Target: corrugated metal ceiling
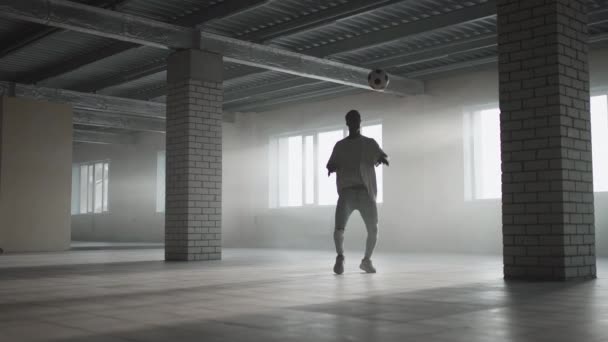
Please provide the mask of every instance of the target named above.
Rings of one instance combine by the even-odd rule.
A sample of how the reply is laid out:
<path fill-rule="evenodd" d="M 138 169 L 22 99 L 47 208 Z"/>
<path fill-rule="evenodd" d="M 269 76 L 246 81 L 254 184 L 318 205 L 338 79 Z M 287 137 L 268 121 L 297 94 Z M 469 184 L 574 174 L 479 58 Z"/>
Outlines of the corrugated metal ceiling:
<path fill-rule="evenodd" d="M 392 28 L 427 19 L 440 18 L 447 13 L 486 3 L 488 0 L 405 0 L 401 1 L 387 1 L 385 6 L 328 21 L 322 25 L 296 33 L 272 39 L 266 43 L 305 53 L 309 50 Z M 124 75 L 124 81 L 97 90 L 105 94 L 147 99 L 149 95 L 162 100 L 158 93 L 166 76 L 165 71 L 155 69 L 164 62 L 169 51 L 140 46 L 79 67 L 40 83 L 50 87 L 74 89 L 97 82 L 104 85 L 109 80 L 120 80 Z M 207 30 L 245 39 L 256 40 L 256 33 L 277 30 L 296 20 L 312 20 L 326 11 L 339 13 L 357 5 L 361 6 L 362 0 L 272 0 L 254 8 L 220 19 L 207 22 L 203 27 Z M 113 40 L 74 32 L 62 31 L 42 39 L 0 59 L 0 77 L 5 80 L 15 80 L 22 76 L 76 61 L 83 56 L 101 52 L 117 43 Z M 351 51 L 334 53 L 329 57 L 343 62 L 372 68 L 378 60 L 407 54 L 456 42 L 462 42 L 475 37 L 484 37 L 496 33 L 496 18 L 490 17 L 387 41 L 380 44 L 370 41 L 371 48 L 355 48 Z M 270 94 L 255 96 L 256 88 L 296 79 L 292 76 L 225 62 L 225 94 L 250 90 L 252 95 L 235 104 L 250 105 L 249 109 L 266 108 L 269 101 L 296 100 L 308 96 L 322 96 L 323 91 L 331 92 L 342 87 L 322 82 L 302 82 L 302 86 L 281 88 Z M 117 10 L 142 17 L 174 23 L 193 13 L 222 5 L 225 0 L 127 0 L 116 6 Z M 426 71 L 443 70 L 452 65 L 466 65 L 467 61 L 484 60 L 496 55 L 496 47 L 484 47 L 437 57 L 427 60 L 410 62 L 398 67 L 386 67 L 391 73 L 405 75 L 422 74 Z M 11 37 L 19 37 L 39 26 L 0 18 L 0 42 L 10 44 Z M 608 18 L 608 0 L 592 0 L 588 2 L 593 11 L 604 9 Z M 589 27 L 592 34 L 608 33 L 608 21 Z"/>

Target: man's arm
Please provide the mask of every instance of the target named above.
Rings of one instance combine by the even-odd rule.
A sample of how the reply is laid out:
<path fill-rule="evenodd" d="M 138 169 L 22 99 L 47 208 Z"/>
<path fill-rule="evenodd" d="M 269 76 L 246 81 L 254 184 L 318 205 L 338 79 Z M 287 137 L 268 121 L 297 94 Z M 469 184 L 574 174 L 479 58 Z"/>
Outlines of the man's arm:
<path fill-rule="evenodd" d="M 389 166 L 389 159 L 387 154 L 383 152 L 382 153 L 382 154 L 378 160 L 377 161 L 375 165 L 378 166 L 381 164 L 383 164 L 387 166 Z"/>
<path fill-rule="evenodd" d="M 377 150 L 377 157 L 375 161 L 375 166 L 378 166 L 382 164 L 389 166 L 389 160 L 388 156 L 381 148 L 375 140 L 373 140 L 375 146 Z"/>
<path fill-rule="evenodd" d="M 328 171 L 328 178 L 331 174 L 332 173 L 337 171 L 337 167 L 336 146 L 334 146 L 332 153 L 326 167 Z"/>

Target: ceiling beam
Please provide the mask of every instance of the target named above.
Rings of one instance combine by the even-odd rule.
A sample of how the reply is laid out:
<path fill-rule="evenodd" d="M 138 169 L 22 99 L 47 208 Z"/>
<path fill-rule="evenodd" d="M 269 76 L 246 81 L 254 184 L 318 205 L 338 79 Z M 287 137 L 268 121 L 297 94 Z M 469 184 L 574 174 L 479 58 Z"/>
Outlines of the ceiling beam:
<path fill-rule="evenodd" d="M 57 32 L 62 30 L 52 27 L 40 27 L 36 25 L 34 29 L 25 32 L 19 35 L 13 36 L 11 34 L 11 38 L 4 41 L 0 44 L 3 47 L 0 51 L 0 59 L 4 58 L 13 54 Z"/>
<path fill-rule="evenodd" d="M 117 40 L 127 42 L 164 49 L 172 49 L 191 48 L 195 34 L 194 30 L 170 24 L 86 5 L 65 0 L 2 0 L 0 4 L 0 12 L 2 16 L 55 27 Z"/>
<path fill-rule="evenodd" d="M 239 40 L 209 33 L 201 32 L 201 45 L 208 47 L 213 51 L 220 51 L 226 61 L 252 66 L 289 74 L 363 89 L 370 90 L 367 80 L 369 69 L 326 59 L 318 58 L 277 48 Z M 422 82 L 401 77 L 394 76 L 384 92 L 399 95 L 420 94 L 424 92 L 424 86 Z"/>
<path fill-rule="evenodd" d="M 354 0 L 342 5 L 338 5 L 322 11 L 299 17 L 289 21 L 249 33 L 238 37 L 240 39 L 267 43 L 277 38 L 295 34 L 332 24 L 340 20 L 344 20 L 361 14 L 367 12 L 390 5 L 406 1 L 402 0 L 379 0 L 375 1 L 363 0 Z M 413 0 L 405 0 L 410 2 Z"/>
<path fill-rule="evenodd" d="M 2 0 L 0 4 L 0 12 L 3 16 L 60 27 L 86 33 L 150 46 L 175 49 L 184 48 L 200 48 L 222 54 L 227 61 L 340 84 L 370 90 L 367 81 L 368 69 L 306 55 L 214 34 L 181 27 L 89 6 L 79 4 L 64 0 Z M 419 94 L 424 91 L 423 82 L 394 76 L 386 92 L 400 95 Z"/>
<path fill-rule="evenodd" d="M 63 31 L 62 29 L 54 27 L 41 26 L 37 26 L 32 29 L 14 38 L 9 41 L 3 42 L 0 46 L 4 46 L 0 51 L 0 59 L 18 52 L 52 35 Z M 118 6 L 129 0 L 96 0 L 90 1 L 85 2 L 89 5 L 104 8 L 110 8 L 114 9 Z"/>
<path fill-rule="evenodd" d="M 380 0 L 372 2 L 365 0 L 356 0 L 343 5 L 339 5 L 315 14 L 303 16 L 279 25 L 269 27 L 266 29 L 256 31 L 250 34 L 238 37 L 240 39 L 267 43 L 274 38 L 281 36 L 289 35 L 317 28 L 367 12 L 393 4 L 403 2 L 412 1 L 414 0 Z M 252 0 L 246 1 L 238 0 L 229 0 L 223 2 L 219 5 L 214 6 L 202 16 L 196 20 L 191 21 L 191 26 L 195 26 L 197 21 L 206 23 L 214 18 L 225 17 L 241 11 L 259 7 L 267 3 L 269 1 Z M 89 91 L 105 89 L 115 85 L 122 84 L 139 77 L 144 77 L 166 68 L 166 62 L 159 62 L 150 66 L 148 73 L 143 73 L 138 68 L 132 71 L 128 71 L 118 76 L 109 78 L 100 82 L 92 81 L 74 88 L 74 90 L 83 91 Z M 180 21 L 180 25 L 185 24 Z"/>
<path fill-rule="evenodd" d="M 83 143 L 106 144 L 120 144 L 124 145 L 135 144 L 135 138 L 128 134 L 120 134 L 103 132 L 99 131 L 81 130 L 74 129 L 73 132 L 73 141 Z"/>
<path fill-rule="evenodd" d="M 14 96 L 54 102 L 65 103 L 71 104 L 76 109 L 83 109 L 87 110 L 130 115 L 135 115 L 159 118 L 165 118 L 165 104 L 137 100 L 94 94 L 77 92 L 66 90 L 39 87 L 31 85 L 14 84 Z M 0 82 L 0 94 L 4 94 L 9 95 L 12 90 L 10 82 Z"/>
<path fill-rule="evenodd" d="M 363 64 L 363 66 L 384 68 L 397 67 L 401 67 L 434 60 L 447 58 L 451 56 L 497 46 L 497 39 L 496 34 L 490 33 L 441 45 L 415 50 L 408 51 L 395 55 L 372 60 Z M 233 103 L 248 99 L 259 99 L 259 97 L 287 89 L 310 85 L 318 82 L 314 80 L 297 78 L 290 78 L 286 80 L 272 83 L 255 87 L 255 89 L 241 89 L 231 90 L 231 83 L 237 82 L 241 79 L 246 80 L 252 73 L 230 79 L 225 86 L 224 104 L 228 107 Z M 160 96 L 166 94 L 166 87 L 157 87 L 150 95 L 145 91 L 141 93 L 141 99 L 148 99 Z M 592 44 L 608 41 L 608 34 L 598 34 L 590 37 L 588 41 Z M 434 69 L 432 70 L 422 70 L 421 76 L 439 72 L 443 69 Z M 270 73 L 273 71 L 264 71 L 253 74 L 259 75 L 266 73 Z M 593 20 L 602 20 L 602 17 L 595 15 Z M 459 63 L 462 67 L 466 67 L 466 64 Z M 120 94 L 126 98 L 132 96 Z M 451 66 L 453 71 L 456 66 Z M 488 63 L 493 63 L 492 59 Z"/>
<path fill-rule="evenodd" d="M 177 23 L 182 26 L 196 27 L 197 26 L 207 24 L 213 21 L 229 17 L 242 12 L 258 8 L 267 4 L 270 0 L 226 0 L 215 5 L 205 8 L 198 12 L 185 17 L 179 18 L 177 19 Z"/>
<path fill-rule="evenodd" d="M 258 111 L 268 110 L 275 107 L 287 104 L 294 104 L 312 100 L 320 100 L 332 98 L 338 96 L 353 95 L 362 92 L 361 90 L 342 86 L 336 86 L 330 83 L 326 88 L 317 90 L 310 92 L 274 99 L 257 100 L 232 106 L 230 111 L 237 112 Z"/>
<path fill-rule="evenodd" d="M 338 54 L 389 43 L 403 39 L 406 37 L 418 34 L 440 30 L 452 26 L 480 20 L 496 16 L 496 5 L 494 0 L 490 0 L 485 3 L 468 7 L 450 12 L 415 21 L 368 33 L 342 40 L 305 50 L 305 53 L 314 56 L 328 56 Z"/>
<path fill-rule="evenodd" d="M 477 36 L 446 44 L 420 49 L 407 51 L 399 54 L 369 61 L 361 66 L 384 68 L 399 67 L 445 58 L 459 54 L 465 53 L 497 46 L 497 36 L 493 33 Z M 243 91 L 233 94 L 249 98 L 258 98 L 258 95 L 266 95 L 274 92 L 284 90 L 283 84 L 278 84 L 274 88 L 272 84 L 267 86 L 257 87 L 252 91 Z M 589 25 L 605 22 L 608 15 L 608 9 L 591 12 Z M 591 44 L 607 40 L 608 34 L 592 35 L 589 40 Z M 295 80 L 288 80 L 290 86 L 296 87 L 310 84 L 310 80 L 301 80 L 298 82 Z M 233 92 L 227 91 L 224 101 L 236 102 L 238 98 L 232 96 Z M 421 76 L 439 72 L 443 69 L 438 68 L 432 70 L 422 71 Z M 235 78 L 246 78 L 253 73 L 249 73 Z M 417 74 L 406 75 L 411 78 Z M 259 72 L 254 74 L 259 75 L 265 72 Z M 466 63 L 461 65 L 466 68 Z M 492 63 L 491 59 L 488 63 Z"/>
<path fill-rule="evenodd" d="M 0 81 L 0 96 L 12 96 L 59 103 L 72 104 L 73 110 L 74 124 L 99 127 L 117 128 L 136 131 L 165 132 L 166 105 L 161 103 L 123 98 L 103 95 L 40 87 L 31 85 L 26 85 Z M 224 112 L 224 122 L 232 122 L 235 120 L 230 113 Z"/>
<path fill-rule="evenodd" d="M 451 43 L 403 53 L 398 55 L 370 61 L 363 66 L 370 66 L 374 65 L 382 68 L 395 67 L 402 67 L 418 63 L 447 58 L 459 54 L 497 46 L 496 34 L 485 34 L 479 36 Z M 310 86 L 316 82 L 300 78 L 296 79 L 291 78 L 287 80 L 256 87 L 252 89 L 241 89 L 234 91 L 227 90 L 224 97 L 224 104 L 232 110 L 244 110 L 252 108 L 252 104 L 248 104 L 248 107 L 243 107 L 242 101 L 267 101 L 269 97 L 277 97 L 277 93 L 289 88 L 296 88 Z M 454 63 L 442 66 L 418 71 L 405 75 L 409 77 L 418 77 L 425 76 L 479 66 L 493 64 L 497 62 L 496 56 L 487 58 L 477 59 L 467 62 Z M 608 34 L 598 34 L 590 37 L 588 41 L 592 44 L 608 41 Z M 299 94 L 296 96 L 304 96 L 307 94 Z"/>
<path fill-rule="evenodd" d="M 608 6 L 607 8 L 603 8 L 589 13 L 589 25 L 599 25 L 608 22 Z"/>
<path fill-rule="evenodd" d="M 131 70 L 124 72 L 112 77 L 101 80 L 93 80 L 75 87 L 71 87 L 72 90 L 83 92 L 90 92 L 97 91 L 117 85 L 126 83 L 161 72 L 165 71 L 167 67 L 166 60 L 153 61 L 152 63 L 143 65 Z"/>
<path fill-rule="evenodd" d="M 443 28 L 450 26 L 449 24 L 456 25 L 466 22 L 473 21 L 489 17 L 495 15 L 495 1 L 491 0 L 481 7 L 475 6 L 460 10 L 456 13 L 440 15 L 435 16 L 408 24 L 397 26 L 389 30 L 383 30 L 375 32 L 374 35 L 378 36 L 383 43 L 387 40 L 404 39 L 408 35 L 419 33 L 428 28 L 432 28 L 435 22 L 440 23 Z M 362 66 L 379 67 L 385 68 L 391 66 L 403 65 L 416 63 L 430 57 L 434 53 L 449 54 L 448 49 L 444 49 L 440 48 L 434 51 L 421 50 L 414 52 L 409 51 L 404 53 L 380 59 L 371 64 L 365 64 Z M 595 25 L 608 21 L 608 8 L 594 11 L 589 14 L 590 21 L 590 25 Z M 338 49 L 329 49 L 321 51 L 325 47 L 320 47 L 317 49 L 311 49 L 303 51 L 303 53 L 316 55 L 321 57 L 330 58 L 341 53 Z M 471 49 L 488 47 L 493 35 L 495 43 L 497 41 L 496 34 L 492 34 L 479 37 L 471 38 L 475 41 L 479 40 L 479 46 L 471 42 Z M 353 40 L 350 39 L 339 42 L 350 47 L 366 48 L 371 45 L 364 43 L 364 37 L 368 37 L 371 43 L 372 39 L 367 35 L 358 36 L 359 44 L 354 44 L 346 43 Z M 456 48 L 466 48 L 470 41 L 469 39 L 444 45 L 445 47 L 454 46 L 453 53 L 457 53 Z M 262 73 L 258 72 L 246 72 L 236 77 L 244 77 Z M 591 38 L 590 42 L 594 42 L 597 36 Z M 425 24 L 418 27 L 413 26 L 421 23 Z M 336 53 L 329 55 L 324 54 L 336 52 Z M 333 44 L 329 46 L 337 46 Z"/>
<path fill-rule="evenodd" d="M 366 62 L 363 66 L 384 68 L 405 66 L 422 62 L 444 58 L 461 53 L 473 51 L 495 46 L 497 38 L 495 34 L 487 34 L 476 37 L 455 42 L 413 51 L 408 51 L 397 55 L 373 60 Z M 246 80 L 252 74 L 233 78 L 225 82 L 225 90 L 224 105 L 248 98 L 252 98 L 282 90 L 289 88 L 299 87 L 320 82 L 315 80 L 296 78 L 290 78 L 284 81 L 276 82 L 255 87 L 255 89 L 248 89 L 230 90 L 230 84 L 241 79 Z M 119 96 L 146 99 L 158 97 L 166 94 L 166 87 L 159 87 L 153 89 L 150 93 L 143 91 L 140 97 L 136 97 L 134 93 L 122 94 Z M 265 73 L 272 73 L 272 70 L 254 74 L 259 75 Z"/>
<path fill-rule="evenodd" d="M 19 83 L 40 83 L 43 85 L 48 80 L 78 69 L 98 61 L 132 49 L 140 47 L 140 45 L 124 42 L 115 42 L 114 44 L 99 50 L 93 51 L 87 54 L 53 66 L 29 72 L 18 79 Z M 244 10 L 250 10 L 266 4 L 270 0 L 227 0 L 218 4 L 204 8 L 184 16 L 176 18 L 172 23 L 180 26 L 191 27 L 214 20 L 231 16 Z M 82 88 L 90 88 L 90 84 L 85 84 Z"/>
<path fill-rule="evenodd" d="M 45 67 L 38 69 L 19 75 L 17 79 L 19 83 L 45 85 L 44 81 L 66 74 L 79 68 L 84 65 L 90 64 L 99 60 L 107 58 L 126 51 L 132 49 L 134 45 L 127 42 L 116 42 L 100 50 L 90 52 L 80 56 L 75 57 L 49 67 Z"/>
<path fill-rule="evenodd" d="M 485 34 L 477 37 L 461 40 L 450 43 L 434 46 L 427 48 L 410 51 L 396 55 L 379 59 L 373 61 L 373 65 L 380 68 L 399 67 L 440 59 L 446 58 L 451 56 L 489 48 L 497 46 L 497 38 L 495 34 Z"/>
<path fill-rule="evenodd" d="M 246 100 L 253 97 L 263 96 L 264 94 L 273 93 L 277 91 L 297 88 L 313 84 L 324 83 L 316 80 L 297 78 L 288 78 L 290 79 L 257 86 L 253 89 L 247 88 L 243 88 L 235 90 L 227 90 L 224 97 L 224 105 L 228 107 L 231 102 Z"/>
<path fill-rule="evenodd" d="M 152 86 L 142 89 L 136 89 L 124 91 L 120 92 L 116 94 L 110 94 L 113 96 L 138 99 L 141 100 L 150 100 L 167 94 L 167 87 L 166 82 L 158 83 Z"/>
<path fill-rule="evenodd" d="M 123 129 L 127 130 L 151 132 L 166 132 L 166 123 L 165 119 L 138 116 L 88 110 L 75 108 L 73 111 L 73 124 L 88 126 Z"/>
<path fill-rule="evenodd" d="M 426 76 L 434 74 L 442 73 L 485 65 L 494 64 L 498 62 L 498 56 L 491 56 L 493 57 L 488 57 L 472 60 L 461 62 L 453 63 L 437 67 L 415 71 L 407 74 L 413 77 L 419 77 Z"/>

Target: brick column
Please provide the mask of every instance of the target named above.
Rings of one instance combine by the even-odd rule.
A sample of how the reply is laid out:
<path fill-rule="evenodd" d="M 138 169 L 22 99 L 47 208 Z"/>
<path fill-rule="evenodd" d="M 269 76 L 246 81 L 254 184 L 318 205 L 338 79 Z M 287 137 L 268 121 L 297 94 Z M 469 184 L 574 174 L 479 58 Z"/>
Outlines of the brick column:
<path fill-rule="evenodd" d="M 559 280 L 596 277 L 596 269 L 589 100 L 589 87 L 586 0 L 498 0 L 499 64 L 502 151 L 504 275 L 506 279 L 536 279 Z"/>
<path fill-rule="evenodd" d="M 198 50 L 183 50 L 175 53 L 169 57 L 167 76 L 168 87 L 167 108 L 166 157 L 166 202 L 165 225 L 165 260 L 216 260 L 221 258 L 221 217 L 222 145 L 221 141 L 223 92 L 222 85 L 222 56 Z"/>

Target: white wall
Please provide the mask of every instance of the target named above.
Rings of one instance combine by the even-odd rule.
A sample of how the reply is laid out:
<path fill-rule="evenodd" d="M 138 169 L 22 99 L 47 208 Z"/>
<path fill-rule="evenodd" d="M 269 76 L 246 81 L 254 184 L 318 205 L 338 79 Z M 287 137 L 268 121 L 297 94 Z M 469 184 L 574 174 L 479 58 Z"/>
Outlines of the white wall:
<path fill-rule="evenodd" d="M 70 240 L 70 202 L 72 146 L 72 106 L 25 99 L 5 97 L 0 99 L 0 193 L 0 247 L 9 252 L 57 251 L 69 249 Z"/>
<path fill-rule="evenodd" d="M 135 145 L 110 145 L 79 143 L 74 144 L 74 163 L 109 160 L 108 205 L 108 212 L 72 215 L 72 239 L 83 241 L 114 241 L 143 242 L 164 241 L 164 214 L 156 212 L 156 176 L 157 152 L 164 149 L 164 134 L 141 134 Z"/>
<path fill-rule="evenodd" d="M 291 208 L 268 209 L 268 142 L 271 135 L 343 124 L 344 114 L 350 109 L 359 109 L 365 120 L 382 120 L 384 127 L 384 148 L 391 158 L 391 166 L 385 169 L 384 184 L 384 203 L 379 206 L 380 222 L 380 235 L 379 250 L 394 251 L 416 251 L 502 253 L 501 211 L 500 200 L 466 201 L 465 194 L 463 112 L 469 107 L 498 102 L 498 81 L 495 66 L 476 71 L 463 72 L 428 81 L 426 96 L 400 98 L 372 93 L 289 107 L 262 113 L 239 117 L 241 135 L 240 148 L 234 148 L 238 153 L 241 166 L 227 169 L 224 181 L 239 180 L 239 219 L 236 225 L 224 225 L 225 245 L 232 246 L 312 248 L 332 249 L 333 207 Z M 597 193 L 596 202 L 598 253 L 608 255 L 608 217 L 605 209 L 608 205 L 608 193 Z M 596 88 L 608 86 L 607 50 L 593 52 L 591 63 L 592 86 Z M 360 218 L 356 213 L 347 228 L 346 243 L 348 249 L 359 249 L 363 247 L 365 232 Z M 229 190 L 224 193 L 226 201 L 236 195 Z M 229 206 L 224 211 L 226 217 L 234 214 Z"/>
<path fill-rule="evenodd" d="M 351 108 L 359 109 L 366 120 L 382 120 L 384 127 L 384 148 L 391 158 L 391 166 L 385 169 L 384 184 L 384 203 L 380 205 L 380 234 L 379 251 L 417 251 L 502 253 L 500 200 L 466 201 L 464 195 L 463 112 L 467 107 L 498 102 L 498 81 L 495 66 L 443 76 L 427 81 L 427 95 L 402 98 L 373 93 L 287 107 L 263 113 L 236 114 L 236 123 L 225 123 L 223 134 L 223 245 L 230 247 L 268 247 L 332 249 L 333 206 L 321 207 L 268 209 L 268 142 L 270 136 L 295 131 L 342 125 L 344 114 Z M 121 241 L 163 241 L 163 215 L 155 213 L 156 153 L 164 145 L 161 140 L 148 139 L 147 143 L 127 147 L 102 145 L 79 145 L 74 148 L 75 161 L 110 159 L 110 213 L 73 217 L 73 235 L 77 239 Z M 598 250 L 601 254 L 608 255 L 608 193 L 596 194 L 596 207 Z M 592 88 L 608 87 L 608 50 L 593 51 L 591 63 Z M 362 249 L 365 233 L 361 219 L 355 213 L 347 229 L 346 244 L 349 250 Z"/>
<path fill-rule="evenodd" d="M 255 115 L 246 119 L 254 133 L 242 142 L 240 154 L 248 156 L 242 159 L 246 166 L 225 173 L 225 179 L 247 179 L 251 182 L 240 187 L 241 196 L 249 193 L 247 210 L 252 210 L 237 227 L 225 226 L 226 245 L 237 245 L 306 248 L 332 248 L 333 206 L 321 207 L 268 209 L 268 141 L 270 136 L 294 131 L 343 125 L 345 112 L 353 108 L 360 110 L 364 120 L 382 120 L 384 148 L 391 158 L 391 166 L 384 172 L 384 203 L 379 206 L 381 236 L 379 248 L 387 250 L 499 252 L 501 247 L 499 201 L 464 202 L 464 177 L 462 123 L 463 106 L 495 102 L 497 98 L 497 81 L 495 72 L 485 72 L 443 81 L 429 83 L 428 95 L 415 97 L 400 98 L 374 93 L 297 106 Z M 348 248 L 360 248 L 364 241 L 364 229 L 360 217 L 355 214 L 347 228 L 346 243 Z"/>

